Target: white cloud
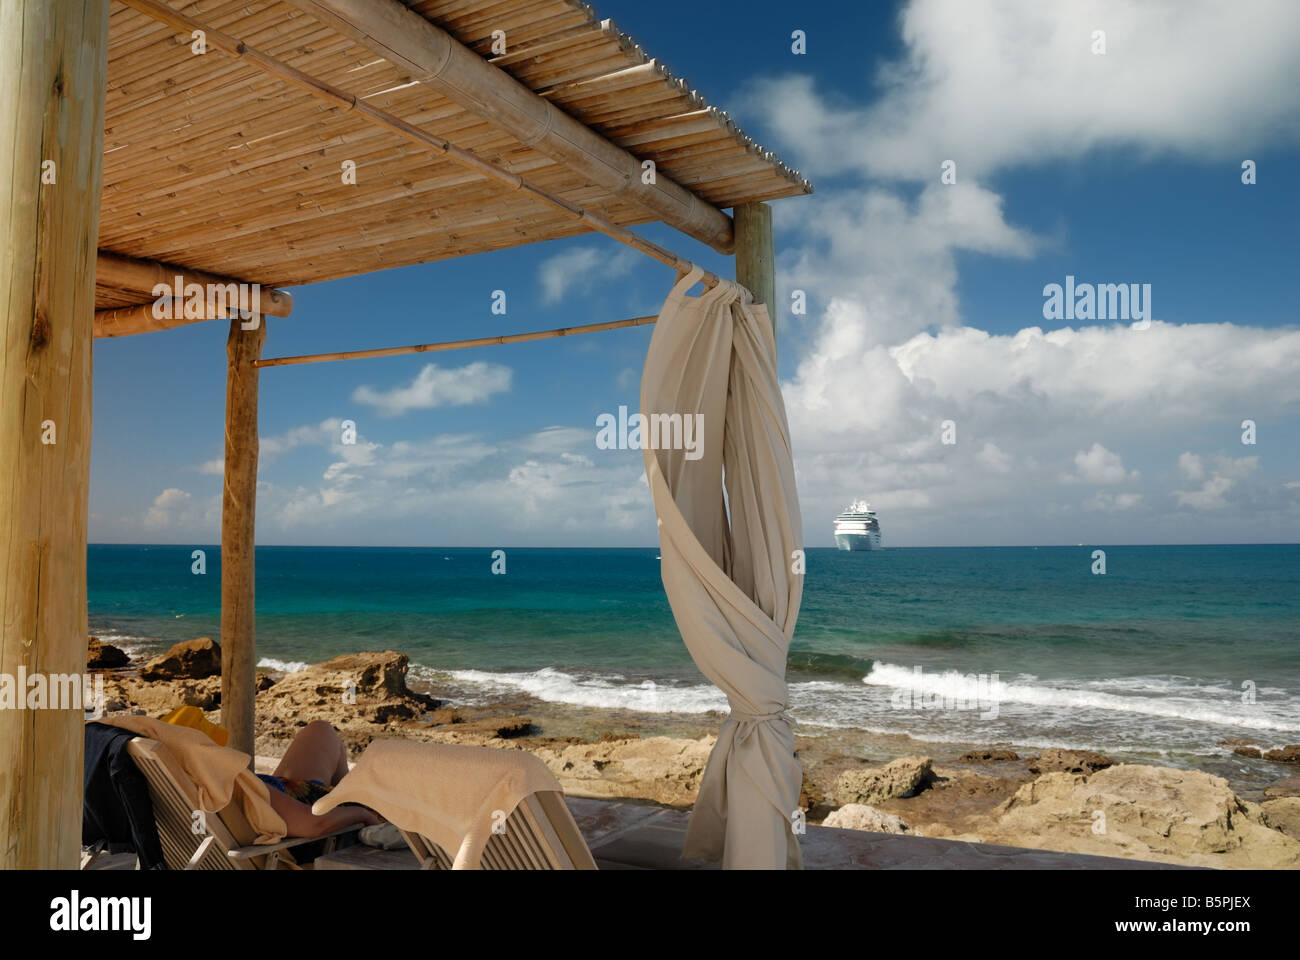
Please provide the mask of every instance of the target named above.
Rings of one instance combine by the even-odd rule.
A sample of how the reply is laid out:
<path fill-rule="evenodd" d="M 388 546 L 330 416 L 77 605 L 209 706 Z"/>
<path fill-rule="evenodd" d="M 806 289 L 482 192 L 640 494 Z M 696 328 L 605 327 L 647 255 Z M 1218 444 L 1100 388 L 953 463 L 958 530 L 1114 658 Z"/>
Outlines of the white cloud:
<path fill-rule="evenodd" d="M 1081 450 L 1074 456 L 1075 474 L 1062 474 L 1061 483 L 1071 483 L 1116 484 L 1138 479 L 1138 472 L 1126 473 L 1121 456 L 1108 450 L 1099 443 L 1094 442 L 1088 450 Z"/>
<path fill-rule="evenodd" d="M 1174 491 L 1180 506 L 1203 510 L 1222 510 L 1230 504 L 1227 495 L 1239 481 L 1250 476 L 1259 467 L 1259 458 L 1255 456 L 1236 458 L 1217 456 L 1213 472 L 1207 479 L 1204 465 L 1200 457 L 1189 453 L 1185 453 L 1179 456 L 1179 468 L 1190 481 L 1204 481 L 1199 489 Z"/>
<path fill-rule="evenodd" d="M 512 372 L 510 368 L 499 364 L 478 361 L 459 368 L 445 369 L 431 363 L 425 365 L 409 385 L 396 387 L 387 391 L 380 391 L 366 385 L 359 386 L 353 393 L 353 402 L 374 407 L 382 416 L 397 416 L 411 410 L 482 403 L 496 394 L 510 390 Z"/>
<path fill-rule="evenodd" d="M 1099 491 L 1089 500 L 1084 503 L 1084 508 L 1088 510 L 1105 511 L 1122 511 L 1131 509 L 1139 504 L 1143 498 L 1143 493 L 1111 493 L 1107 491 Z"/>
<path fill-rule="evenodd" d="M 550 257 L 539 263 L 538 279 L 542 289 L 542 304 L 549 305 L 559 303 L 567 293 L 588 291 L 609 280 L 624 276 L 637 265 L 637 253 L 626 248 L 611 245 L 607 247 L 578 247 Z"/>
<path fill-rule="evenodd" d="M 830 105 L 807 76 L 771 77 L 756 86 L 752 98 L 771 120 L 798 166 L 814 176 L 857 170 L 871 176 L 937 182 L 942 161 L 956 160 L 959 183 L 1012 165 L 1076 159 L 1097 148 L 1130 147 L 1152 156 L 1169 151 L 1238 160 L 1267 140 L 1295 138 L 1300 129 L 1300 56 L 1300 6 L 1288 0 L 1257 0 L 1245 6 L 1212 0 L 1094 0 L 1088 3 L 1044 3 L 1039 0 L 921 0 L 907 4 L 899 17 L 905 50 L 902 61 L 884 66 L 877 79 L 884 93 L 871 105 Z M 1091 53 L 1093 30 L 1105 30 L 1107 53 Z"/>
<path fill-rule="evenodd" d="M 177 488 L 167 488 L 157 496 L 142 520 L 142 525 L 147 529 L 153 531 L 164 531 L 170 529 L 186 512 L 192 499 L 190 493 Z"/>

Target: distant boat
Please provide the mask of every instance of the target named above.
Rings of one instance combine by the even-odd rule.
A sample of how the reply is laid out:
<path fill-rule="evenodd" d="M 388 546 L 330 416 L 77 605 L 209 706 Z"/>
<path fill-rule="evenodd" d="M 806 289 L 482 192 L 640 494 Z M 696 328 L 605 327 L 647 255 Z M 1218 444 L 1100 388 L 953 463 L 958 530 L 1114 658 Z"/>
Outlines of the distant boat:
<path fill-rule="evenodd" d="M 836 545 L 839 549 L 847 551 L 870 551 L 883 549 L 879 522 L 876 514 L 865 500 L 855 500 L 849 507 L 835 518 L 834 531 Z"/>

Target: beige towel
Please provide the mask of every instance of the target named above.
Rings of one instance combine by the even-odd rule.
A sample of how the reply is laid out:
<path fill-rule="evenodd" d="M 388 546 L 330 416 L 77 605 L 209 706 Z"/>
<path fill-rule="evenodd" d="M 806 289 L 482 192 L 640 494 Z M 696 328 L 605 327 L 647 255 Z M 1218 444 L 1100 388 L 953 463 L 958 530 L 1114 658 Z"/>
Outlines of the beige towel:
<path fill-rule="evenodd" d="M 541 760 L 524 751 L 472 746 L 423 743 L 389 739 L 372 741 L 353 768 L 330 793 L 316 802 L 312 812 L 320 815 L 342 803 L 357 802 L 378 812 L 397 827 L 424 836 L 454 856 L 453 869 L 478 869 L 480 856 L 495 827 L 499 830 L 521 800 L 538 791 L 562 791 L 557 780 Z"/>
<path fill-rule="evenodd" d="M 276 843 L 287 834 L 287 825 L 270 804 L 269 788 L 249 770 L 249 754 L 218 745 L 201 731 L 142 716 L 101 717 L 97 722 L 115 726 L 162 743 L 190 777 L 198 791 L 200 809 L 208 813 L 220 811 L 235 799 L 257 835 L 253 842 L 259 844 Z"/>
<path fill-rule="evenodd" d="M 646 472 L 659 520 L 663 583 L 682 637 L 699 669 L 726 694 L 731 708 L 706 767 L 688 829 L 683 856 L 722 859 L 725 868 L 797 868 L 802 864 L 794 827 L 802 778 L 787 710 L 786 659 L 801 600 L 803 575 L 794 555 L 803 546 L 789 434 L 776 369 L 775 341 L 766 310 L 744 288 L 725 281 L 696 299 L 685 295 L 702 274 L 698 267 L 676 284 L 661 310 L 647 355 L 642 384 L 641 413 L 703 415 L 702 456 L 690 460 L 683 449 L 643 449 Z"/>

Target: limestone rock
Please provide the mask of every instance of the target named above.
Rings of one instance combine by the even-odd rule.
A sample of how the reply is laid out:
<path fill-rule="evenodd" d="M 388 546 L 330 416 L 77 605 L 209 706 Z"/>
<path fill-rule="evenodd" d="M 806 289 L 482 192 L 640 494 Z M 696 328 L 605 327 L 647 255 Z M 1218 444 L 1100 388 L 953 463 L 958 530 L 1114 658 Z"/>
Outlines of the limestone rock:
<path fill-rule="evenodd" d="M 111 644 L 103 643 L 98 637 L 88 636 L 88 647 L 87 668 L 92 669 L 111 669 L 127 666 L 130 660 L 127 654 L 119 648 Z"/>
<path fill-rule="evenodd" d="M 1279 868 L 1300 866 L 1300 842 L 1259 822 L 1259 811 L 1252 811 L 1232 792 L 1226 780 L 1202 772 L 1141 765 L 1118 764 L 1089 775 L 1052 772 L 1024 785 L 990 816 L 977 822 L 963 839 L 1073 852 L 1227 868 Z"/>
<path fill-rule="evenodd" d="M 139 672 L 140 678 L 147 681 L 185 679 L 199 679 L 221 675 L 221 647 L 210 638 L 204 637 L 175 644 L 165 653 L 149 661 Z"/>
<path fill-rule="evenodd" d="M 1262 752 L 1257 746 L 1236 746 L 1233 751 L 1234 754 L 1259 760 L 1262 756 Z"/>
<path fill-rule="evenodd" d="M 108 675 L 105 680 L 106 712 L 116 712 L 114 705 L 120 704 L 122 709 L 133 707 L 150 716 L 159 717 L 179 706 L 192 705 L 206 711 L 216 709 L 220 704 L 221 678 L 217 676 L 193 680 L 166 680 L 150 682 L 127 676 Z"/>
<path fill-rule="evenodd" d="M 697 740 L 654 737 L 569 745 L 559 748 L 540 747 L 534 751 L 554 773 L 566 792 L 578 796 L 600 798 L 639 798 L 670 806 L 687 807 L 693 804 L 715 738 L 710 736 Z"/>
<path fill-rule="evenodd" d="M 1290 763 L 1300 763 L 1300 745 L 1294 744 L 1279 748 L 1268 750 L 1263 754 L 1263 758 L 1272 761 Z"/>
<path fill-rule="evenodd" d="M 332 724 L 349 747 L 362 748 L 391 723 L 421 719 L 428 711 L 441 706 L 438 700 L 410 690 L 405 683 L 409 658 L 404 654 L 392 651 L 343 655 L 286 676 L 256 696 L 260 728 L 264 731 L 271 753 L 270 742 L 291 739 L 301 727 L 314 720 L 323 720 Z"/>
<path fill-rule="evenodd" d="M 1294 839 L 1300 840 L 1300 797 L 1288 797 L 1266 800 L 1260 805 L 1262 810 L 1266 825 L 1281 832 Z"/>
<path fill-rule="evenodd" d="M 958 758 L 958 762 L 970 763 L 981 762 L 1008 761 L 1017 761 L 1021 759 L 1016 751 L 992 749 L 985 749 L 967 752 Z"/>
<path fill-rule="evenodd" d="M 894 798 L 912 795 L 933 778 L 931 757 L 910 756 L 894 760 L 882 767 L 858 770 L 846 770 L 836 778 L 832 792 L 837 803 L 841 805 L 854 804 L 864 804 L 869 805 Z"/>
<path fill-rule="evenodd" d="M 1294 796 L 1300 796 L 1300 776 L 1292 776 L 1281 779 L 1268 787 L 1264 790 L 1264 799 L 1272 799 Z"/>
<path fill-rule="evenodd" d="M 862 804 L 847 804 L 832 812 L 824 821 L 822 826 L 895 834 L 909 834 L 914 831 L 898 816 L 880 811 L 870 806 Z"/>
<path fill-rule="evenodd" d="M 1088 774 L 1113 766 L 1114 762 L 1098 752 L 1060 749 L 1048 749 L 1043 751 L 1039 759 L 1030 761 L 1028 768 L 1031 773 L 1042 774 L 1057 772 L 1076 774 Z"/>

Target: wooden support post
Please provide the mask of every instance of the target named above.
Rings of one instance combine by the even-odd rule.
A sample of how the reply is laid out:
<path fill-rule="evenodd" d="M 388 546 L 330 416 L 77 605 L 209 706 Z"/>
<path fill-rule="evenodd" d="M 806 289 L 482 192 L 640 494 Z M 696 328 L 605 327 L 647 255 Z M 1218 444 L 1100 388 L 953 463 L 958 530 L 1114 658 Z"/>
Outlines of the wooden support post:
<path fill-rule="evenodd" d="M 776 336 L 776 313 L 773 233 L 770 207 L 763 203 L 750 203 L 734 207 L 736 276 L 737 281 L 753 293 L 755 302 L 766 305 Z"/>
<path fill-rule="evenodd" d="M 16 701 L 0 702 L 0 869 L 77 868 L 79 862 L 84 745 L 83 680 L 87 662 L 86 559 L 91 413 L 92 332 L 107 64 L 109 0 L 5 0 L 0 6 L 0 283 L 0 573 L 0 674 Z"/>
<path fill-rule="evenodd" d="M 226 404 L 224 479 L 221 556 L 222 584 L 221 613 L 222 682 L 221 719 L 229 734 L 228 747 L 254 754 L 255 676 L 255 514 L 259 449 L 258 426 L 258 388 L 259 372 L 253 363 L 260 358 L 266 336 L 265 316 L 254 330 L 244 330 L 238 317 L 232 319 L 227 344 L 228 370 Z"/>

